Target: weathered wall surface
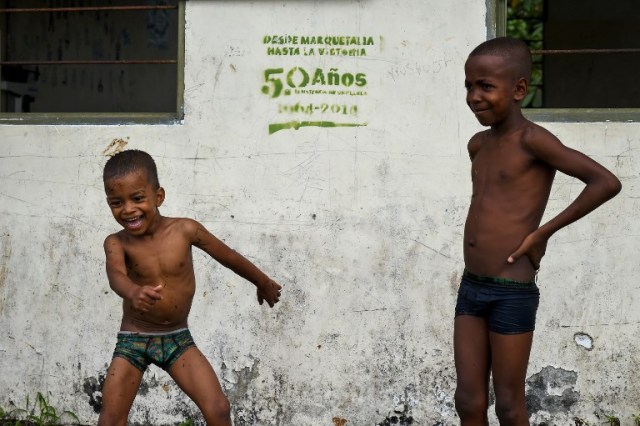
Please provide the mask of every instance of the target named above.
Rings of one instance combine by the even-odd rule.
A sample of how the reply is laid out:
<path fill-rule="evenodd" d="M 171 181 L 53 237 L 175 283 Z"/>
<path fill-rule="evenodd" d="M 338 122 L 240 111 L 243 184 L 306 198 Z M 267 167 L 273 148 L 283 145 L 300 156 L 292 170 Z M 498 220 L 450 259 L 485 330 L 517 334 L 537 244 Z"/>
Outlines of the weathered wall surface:
<path fill-rule="evenodd" d="M 75 411 L 86 425 L 96 422 L 101 382 L 113 348 L 120 317 L 120 300 L 109 289 L 104 271 L 102 245 L 104 237 L 118 228 L 105 203 L 100 174 L 112 141 L 153 153 L 168 197 L 161 211 L 166 215 L 194 217 L 284 285 L 283 301 L 273 310 L 257 305 L 252 286 L 200 253 L 195 254 L 198 287 L 190 322 L 197 343 L 212 362 L 233 405 L 235 425 L 374 425 L 396 418 L 405 424 L 456 425 L 453 401 L 455 382 L 451 338 L 455 294 L 462 268 L 462 227 L 471 191 L 466 141 L 480 127 L 464 105 L 463 63 L 470 49 L 486 37 L 484 2 L 455 0 L 246 2 L 192 0 L 187 3 L 185 121 L 175 126 L 0 126 L 0 407 L 45 392 L 54 406 Z M 640 248 L 638 212 L 640 125 L 631 123 L 547 124 L 562 140 L 612 169 L 623 181 L 624 191 L 612 202 L 553 237 L 539 277 L 542 299 L 527 385 L 533 422 L 565 426 L 576 416 L 591 422 L 613 413 L 627 422 L 639 411 L 638 309 L 638 264 L 634 255 Z M 198 413 L 163 371 L 152 367 L 146 374 L 130 419 L 137 424 L 175 424 Z M 559 175 L 546 217 L 565 207 L 580 191 L 581 183 Z M 318 54 L 324 46 L 310 36 L 361 37 L 352 51 Z M 294 49 L 284 56 L 267 43 L 275 34 L 310 37 L 281 47 Z"/>

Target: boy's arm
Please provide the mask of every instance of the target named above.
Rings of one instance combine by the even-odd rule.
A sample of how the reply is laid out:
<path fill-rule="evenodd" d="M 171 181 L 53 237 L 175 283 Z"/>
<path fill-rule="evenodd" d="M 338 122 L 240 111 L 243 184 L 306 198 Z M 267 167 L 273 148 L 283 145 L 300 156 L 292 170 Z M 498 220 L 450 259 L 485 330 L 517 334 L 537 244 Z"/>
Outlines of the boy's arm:
<path fill-rule="evenodd" d="M 527 150 L 538 159 L 559 171 L 582 181 L 586 186 L 573 202 L 556 216 L 527 236 L 519 248 L 508 259 L 510 264 L 523 255 L 528 255 L 537 270 L 541 259 L 544 254 L 548 239 L 559 230 L 583 217 L 620 192 L 621 184 L 617 177 L 601 165 L 584 154 L 565 146 L 553 135 L 537 125 L 525 138 L 523 142 Z"/>
<path fill-rule="evenodd" d="M 162 284 L 154 287 L 148 286 L 142 286 L 135 283 L 128 277 L 126 269 L 124 250 L 117 236 L 114 233 L 105 239 L 104 246 L 106 261 L 106 269 L 107 275 L 111 289 L 122 298 L 130 302 L 134 309 L 141 312 L 147 312 L 161 297 Z"/>
<path fill-rule="evenodd" d="M 229 247 L 223 242 L 210 233 L 204 226 L 196 221 L 189 219 L 185 219 L 187 228 L 193 245 L 204 251 L 221 264 L 252 283 L 257 287 L 257 295 L 258 301 L 261 305 L 266 300 L 271 308 L 279 301 L 281 286 L 270 278 L 246 258 Z"/>

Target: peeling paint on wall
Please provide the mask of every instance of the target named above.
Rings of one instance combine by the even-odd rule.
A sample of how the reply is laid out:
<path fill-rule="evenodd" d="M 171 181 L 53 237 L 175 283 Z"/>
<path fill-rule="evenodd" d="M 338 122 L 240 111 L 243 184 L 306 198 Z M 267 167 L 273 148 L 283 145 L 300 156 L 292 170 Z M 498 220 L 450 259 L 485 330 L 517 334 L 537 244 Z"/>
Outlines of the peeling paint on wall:
<path fill-rule="evenodd" d="M 387 415 L 382 422 L 379 423 L 375 426 L 388 426 L 393 425 L 408 426 L 414 424 L 414 419 L 411 413 L 412 409 L 417 403 L 414 395 L 416 395 L 416 390 L 414 385 L 410 385 L 405 388 L 404 394 L 400 395 L 394 395 L 393 398 L 394 407 L 392 412 Z"/>
<path fill-rule="evenodd" d="M 593 338 L 587 334 L 585 333 L 576 333 L 574 336 L 574 340 L 576 344 L 577 345 L 589 351 L 593 349 Z"/>
<path fill-rule="evenodd" d="M 287 424 L 281 422 L 284 409 L 284 402 L 280 400 L 277 392 L 255 395 L 256 390 L 260 382 L 266 381 L 266 375 L 260 371 L 260 360 L 253 358 L 250 365 L 239 368 L 231 368 L 223 360 L 220 370 L 220 375 L 224 390 L 231 404 L 235 426 L 250 426 L 258 424 Z M 278 377 L 273 377 L 277 384 L 277 388 L 281 388 L 283 384 L 279 382 Z"/>
<path fill-rule="evenodd" d="M 129 138 L 127 136 L 126 140 L 121 138 L 117 138 L 113 139 L 110 143 L 104 150 L 102 155 L 111 157 L 118 153 L 123 151 L 128 143 Z"/>
<path fill-rule="evenodd" d="M 413 417 L 403 412 L 399 413 L 394 411 L 394 413 L 389 415 L 380 423 L 376 426 L 389 426 L 393 425 L 406 426 L 413 425 L 414 423 Z"/>
<path fill-rule="evenodd" d="M 546 366 L 540 372 L 531 376 L 526 380 L 527 390 L 527 407 L 530 414 L 542 411 L 552 413 L 568 413 L 571 409 L 580 399 L 580 394 L 573 389 L 577 381 L 578 374 L 577 372 L 551 366 Z"/>
<path fill-rule="evenodd" d="M 96 377 L 89 377 L 85 378 L 83 385 L 83 391 L 89 398 L 88 402 L 91 407 L 96 414 L 100 412 L 102 404 L 102 387 L 104 383 L 105 378 L 105 374 L 101 374 Z"/>

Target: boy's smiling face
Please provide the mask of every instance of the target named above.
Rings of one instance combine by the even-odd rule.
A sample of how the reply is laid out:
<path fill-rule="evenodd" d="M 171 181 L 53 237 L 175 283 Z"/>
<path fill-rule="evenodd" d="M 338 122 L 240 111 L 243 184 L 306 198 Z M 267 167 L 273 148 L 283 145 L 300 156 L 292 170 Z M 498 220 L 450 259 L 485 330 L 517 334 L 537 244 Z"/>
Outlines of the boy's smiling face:
<path fill-rule="evenodd" d="M 480 123 L 485 126 L 491 126 L 502 123 L 515 111 L 520 109 L 519 103 L 527 93 L 527 84 L 525 78 L 516 78 L 514 67 L 509 65 L 509 58 L 495 55 L 476 55 L 469 57 L 465 65 L 465 86 L 467 90 L 466 102 Z"/>
<path fill-rule="evenodd" d="M 154 188 L 147 177 L 147 173 L 142 169 L 128 174 L 110 179 L 104 182 L 108 204 L 114 217 L 127 233 L 134 236 L 147 235 L 160 216 L 158 208 L 164 200 L 165 194 L 163 188 Z"/>

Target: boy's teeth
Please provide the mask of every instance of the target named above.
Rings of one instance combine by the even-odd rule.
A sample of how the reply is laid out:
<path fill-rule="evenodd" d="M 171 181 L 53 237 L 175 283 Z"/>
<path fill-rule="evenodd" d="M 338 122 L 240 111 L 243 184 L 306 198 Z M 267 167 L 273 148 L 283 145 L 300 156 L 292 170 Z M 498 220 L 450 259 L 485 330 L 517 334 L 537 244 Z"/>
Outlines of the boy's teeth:
<path fill-rule="evenodd" d="M 131 219 L 126 221 L 129 226 L 129 227 L 133 228 L 137 227 L 141 225 L 142 219 L 141 217 L 136 217 L 138 218 Z"/>

